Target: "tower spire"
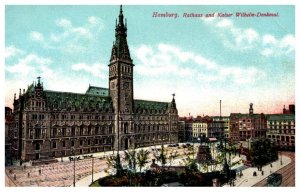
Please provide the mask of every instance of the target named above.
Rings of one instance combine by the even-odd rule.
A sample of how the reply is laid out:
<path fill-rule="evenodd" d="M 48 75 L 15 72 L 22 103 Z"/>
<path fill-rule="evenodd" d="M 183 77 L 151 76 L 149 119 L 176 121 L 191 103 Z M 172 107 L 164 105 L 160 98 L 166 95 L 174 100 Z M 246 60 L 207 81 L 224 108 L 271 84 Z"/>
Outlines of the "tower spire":
<path fill-rule="evenodd" d="M 119 18 L 119 25 L 123 26 L 122 25 L 124 26 L 123 19 L 124 16 L 123 15 L 122 5 L 120 5 L 120 9 Z"/>
<path fill-rule="evenodd" d="M 116 39 L 112 49 L 111 59 L 109 60 L 119 59 L 130 60 L 128 61 L 132 62 L 129 51 L 127 43 L 127 30 L 126 23 L 124 26 L 124 19 L 122 5 L 120 5 L 119 19 L 118 24 L 116 21 L 115 35 Z"/>

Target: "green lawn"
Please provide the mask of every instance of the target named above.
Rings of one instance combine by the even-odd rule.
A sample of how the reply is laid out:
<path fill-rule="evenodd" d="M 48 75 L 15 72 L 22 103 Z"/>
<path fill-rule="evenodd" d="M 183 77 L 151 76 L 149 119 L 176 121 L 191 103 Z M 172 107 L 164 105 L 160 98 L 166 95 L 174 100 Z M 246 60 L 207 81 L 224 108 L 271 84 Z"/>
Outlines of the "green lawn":
<path fill-rule="evenodd" d="M 89 187 L 100 187 L 99 182 L 98 184 L 98 180 L 94 181 L 92 184 L 91 183 Z"/>

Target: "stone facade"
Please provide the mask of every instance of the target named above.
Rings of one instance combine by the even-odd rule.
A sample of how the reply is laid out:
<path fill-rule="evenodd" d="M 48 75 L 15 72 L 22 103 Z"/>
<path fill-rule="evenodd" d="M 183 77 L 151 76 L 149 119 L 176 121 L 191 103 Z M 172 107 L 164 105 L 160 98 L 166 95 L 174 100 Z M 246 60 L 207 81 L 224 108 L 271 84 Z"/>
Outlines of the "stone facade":
<path fill-rule="evenodd" d="M 246 141 L 247 139 L 254 138 L 262 136 L 266 136 L 267 126 L 267 117 L 263 113 L 259 114 L 255 114 L 253 109 L 253 105 L 251 102 L 249 110 L 249 114 L 233 113 L 231 113 L 229 118 L 230 120 L 230 139 L 234 141 Z"/>
<path fill-rule="evenodd" d="M 141 100 L 134 99 L 133 78 L 133 69 L 134 65 L 132 61 L 127 43 L 127 27 L 124 21 L 122 8 L 121 6 L 118 24 L 116 24 L 115 35 L 116 39 L 113 45 L 109 65 L 109 88 L 104 88 L 89 86 L 88 90 L 84 94 L 45 90 L 39 76 L 37 82 L 30 85 L 26 90 L 20 91 L 18 99 L 14 97 L 14 106 L 13 143 L 14 157 L 18 159 L 27 160 L 45 160 L 57 157 L 91 153 L 112 150 L 124 150 L 130 148 L 178 142 L 178 113 L 174 96 L 171 102 L 161 102 Z"/>
<path fill-rule="evenodd" d="M 268 130 L 266 134 L 268 138 L 275 142 L 275 144 L 281 148 L 294 150 L 295 146 L 295 115 L 293 114 L 274 114 L 268 116 L 267 123 Z"/>

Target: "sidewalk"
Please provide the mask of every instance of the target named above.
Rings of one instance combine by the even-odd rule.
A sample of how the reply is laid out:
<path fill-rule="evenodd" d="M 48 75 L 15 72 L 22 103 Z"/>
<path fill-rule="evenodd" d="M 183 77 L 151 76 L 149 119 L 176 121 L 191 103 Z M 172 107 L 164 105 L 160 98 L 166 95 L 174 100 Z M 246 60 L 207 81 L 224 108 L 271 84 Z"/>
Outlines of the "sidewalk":
<path fill-rule="evenodd" d="M 262 180 L 268 177 L 270 174 L 275 172 L 285 166 L 291 163 L 291 159 L 288 157 L 283 155 L 282 158 L 282 162 L 283 164 L 281 166 L 280 159 L 280 158 L 276 161 L 272 163 L 272 168 L 269 163 L 268 165 L 262 167 L 263 172 L 264 170 L 264 175 L 262 175 L 261 171 L 258 171 L 256 167 L 247 168 L 242 171 L 243 175 L 241 178 L 237 173 L 237 176 L 235 182 L 235 186 L 238 187 L 250 187 L 256 184 Z M 77 187 L 88 187 L 92 182 L 92 175 L 89 175 L 77 181 L 75 185 Z M 107 176 L 108 175 L 104 171 L 100 171 L 102 172 L 94 173 L 94 178 L 93 176 L 94 181 L 100 178 Z M 109 152 L 105 152 L 95 153 L 92 155 L 95 157 L 100 157 L 110 155 L 114 152 L 110 151 Z M 65 161 L 69 161 L 69 157 L 64 157 L 63 160 Z M 253 176 L 253 175 L 254 170 L 255 172 L 256 170 L 257 176 Z M 173 165 L 176 165 L 176 162 L 175 159 Z M 224 187 L 228 187 L 230 186 L 226 184 Z M 154 148 L 152 147 L 146 147 L 145 149 L 150 148 Z M 159 149 L 159 146 L 155 147 Z M 116 154 L 116 150 L 114 153 Z"/>
<path fill-rule="evenodd" d="M 88 187 L 92 182 L 92 175 L 90 175 L 88 176 L 84 178 L 83 178 L 75 183 L 75 186 L 78 187 Z M 93 179 L 94 181 L 100 178 L 102 178 L 108 175 L 106 172 L 102 171 L 101 172 L 95 173 L 93 177 Z"/>
<path fill-rule="evenodd" d="M 77 181 L 75 184 L 76 187 L 88 187 L 92 182 L 92 175 L 89 175 Z M 112 155 L 114 153 L 116 156 L 117 151 L 108 151 L 106 152 L 91 153 L 89 154 L 80 155 L 80 157 L 87 155 L 93 155 L 93 157 L 100 157 Z M 95 173 L 94 174 L 93 179 L 94 181 L 99 179 L 100 178 L 104 177 L 108 175 L 106 172 L 102 171 L 101 172 Z M 161 148 L 161 145 L 155 145 L 157 146 L 144 147 L 135 149 L 138 150 L 143 149 L 151 151 L 152 148 Z M 61 161 L 62 158 L 63 160 L 64 161 L 68 161 L 69 163 L 69 157 L 65 157 L 61 158 L 55 158 L 59 161 Z M 124 152 L 125 151 L 120 151 L 120 154 L 123 154 Z M 150 162 L 147 164 L 149 165 L 152 163 Z M 165 147 L 167 146 L 166 144 Z M 71 186 L 73 186 L 72 184 Z"/>
<path fill-rule="evenodd" d="M 264 179 L 268 177 L 270 174 L 275 172 L 285 166 L 292 162 L 290 158 L 286 156 L 282 156 L 282 160 L 283 164 L 281 166 L 280 159 L 280 158 L 276 161 L 272 163 L 272 168 L 269 163 L 268 165 L 262 167 L 263 172 L 264 170 L 264 175 L 262 175 L 261 171 L 258 171 L 256 167 L 254 167 L 248 168 L 242 171 L 244 176 L 240 177 L 237 175 L 235 183 L 235 186 L 240 187 L 250 187 L 254 185 Z M 256 171 L 257 175 L 258 176 L 253 176 L 253 172 Z M 224 186 L 228 186 L 230 185 L 226 185 Z"/>

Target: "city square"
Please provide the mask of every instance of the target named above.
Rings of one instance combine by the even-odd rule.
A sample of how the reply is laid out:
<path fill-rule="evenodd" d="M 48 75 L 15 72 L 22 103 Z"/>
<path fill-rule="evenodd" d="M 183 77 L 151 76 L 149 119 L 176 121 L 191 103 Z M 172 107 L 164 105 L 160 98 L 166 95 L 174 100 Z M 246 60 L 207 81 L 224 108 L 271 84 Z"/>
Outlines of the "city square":
<path fill-rule="evenodd" d="M 197 6 L 167 6 L 172 12 L 165 11 L 162 6 L 53 6 L 54 15 L 50 6 L 6 6 L 7 12 L 5 72 L 7 85 L 5 105 L 5 187 L 172 187 L 176 186 L 197 187 L 295 187 L 295 145 L 296 141 L 295 73 L 294 21 L 284 19 L 294 17 L 294 7 L 258 6 L 253 7 L 211 6 L 199 11 Z M 276 14 L 262 14 L 259 19 L 274 28 L 278 25 L 286 27 L 277 31 L 265 29 L 253 13 L 246 26 L 238 19 L 239 9 L 247 9 L 259 13 L 271 10 Z M 199 25 L 190 28 L 185 27 L 194 24 L 192 18 L 198 18 Z M 28 27 L 21 25 L 23 19 L 22 14 L 27 16 Z M 148 27 L 164 30 L 159 35 Z M 205 49 L 197 44 L 212 46 Z M 35 18 L 31 11 L 41 15 Z M 145 13 L 138 11 L 137 7 L 144 9 Z M 26 31 L 22 35 L 18 27 Z M 180 33 L 169 33 L 175 29 Z M 270 22 L 270 17 L 277 22 Z M 38 24 L 44 20 L 46 24 Z"/>

